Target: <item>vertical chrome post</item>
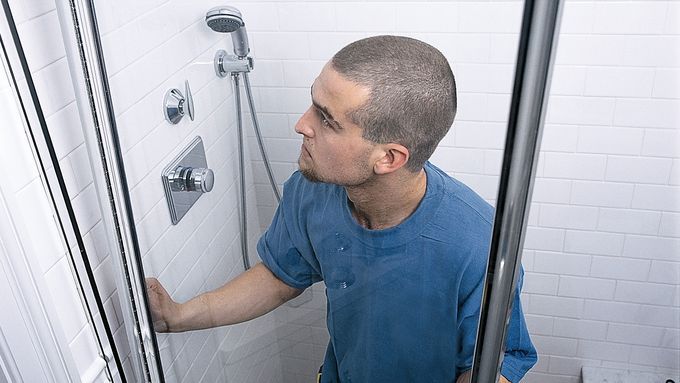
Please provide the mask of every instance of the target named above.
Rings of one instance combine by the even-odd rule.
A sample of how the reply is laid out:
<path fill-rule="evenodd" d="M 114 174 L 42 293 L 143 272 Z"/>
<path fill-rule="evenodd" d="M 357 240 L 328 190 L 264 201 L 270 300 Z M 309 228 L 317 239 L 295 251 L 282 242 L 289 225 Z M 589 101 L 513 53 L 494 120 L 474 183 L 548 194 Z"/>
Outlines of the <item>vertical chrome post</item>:
<path fill-rule="evenodd" d="M 476 342 L 471 381 L 475 383 L 497 383 L 503 358 L 506 334 L 516 282 L 520 269 L 522 249 L 542 131 L 548 94 L 552 63 L 558 34 L 562 0 L 526 0 L 524 9 L 508 128 L 489 257 L 481 306 L 481 312 Z"/>

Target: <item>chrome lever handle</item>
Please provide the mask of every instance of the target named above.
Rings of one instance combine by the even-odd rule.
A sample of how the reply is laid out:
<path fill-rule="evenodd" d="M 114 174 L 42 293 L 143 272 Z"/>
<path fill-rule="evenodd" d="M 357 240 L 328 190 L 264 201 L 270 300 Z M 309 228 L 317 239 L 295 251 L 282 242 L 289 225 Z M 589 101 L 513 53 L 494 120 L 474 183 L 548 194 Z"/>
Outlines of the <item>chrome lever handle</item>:
<path fill-rule="evenodd" d="M 164 100 L 164 114 L 167 121 L 172 124 L 176 124 L 180 122 L 184 115 L 188 114 L 190 119 L 194 121 L 194 104 L 188 80 L 185 80 L 185 87 L 186 99 L 179 89 L 173 88 L 166 93 Z"/>
<path fill-rule="evenodd" d="M 191 121 L 194 121 L 195 116 L 194 109 L 193 97 L 190 88 L 188 80 L 185 80 L 185 84 L 186 102 L 185 100 L 186 111 L 188 114 Z"/>

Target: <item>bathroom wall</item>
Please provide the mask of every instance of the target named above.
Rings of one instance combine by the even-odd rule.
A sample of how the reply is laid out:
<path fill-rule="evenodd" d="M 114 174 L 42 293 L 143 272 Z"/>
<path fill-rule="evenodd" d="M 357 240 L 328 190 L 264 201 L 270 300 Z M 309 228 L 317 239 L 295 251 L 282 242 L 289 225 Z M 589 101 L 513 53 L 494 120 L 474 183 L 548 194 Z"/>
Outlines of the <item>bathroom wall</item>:
<path fill-rule="evenodd" d="M 680 212 L 680 92 L 680 3 L 673 1 L 566 1 L 548 112 L 523 259 L 526 274 L 523 303 L 534 341 L 540 353 L 540 361 L 525 382 L 578 382 L 581 365 L 677 372 L 680 368 Z M 449 58 L 458 80 L 459 108 L 455 124 L 431 160 L 493 203 L 496 197 L 522 8 L 521 1 L 377 2 L 250 1 L 236 3 L 247 20 L 257 67 L 252 80 L 257 85 L 258 109 L 278 181 L 282 183 L 295 168 L 301 140 L 293 130 L 295 122 L 309 105 L 309 87 L 325 62 L 346 43 L 365 36 L 381 34 L 402 34 L 422 39 L 438 47 Z M 274 205 L 258 153 L 252 149 L 260 218 L 263 228 L 269 222 Z M 295 358 L 300 365 L 310 368 L 321 358 L 313 352 L 327 342 L 321 335 L 309 339 Z M 312 312 L 324 312 L 325 302 L 317 297 L 306 306 Z M 322 335 L 323 324 L 309 329 Z"/>
<path fill-rule="evenodd" d="M 576 382 L 581 366 L 627 367 L 643 370 L 678 370 L 680 317 L 678 284 L 680 244 L 678 118 L 679 102 L 678 3 L 673 1 L 593 2 L 567 1 L 523 262 L 527 273 L 523 299 L 529 325 L 542 358 L 526 382 Z M 147 274 L 158 276 L 179 301 L 231 278 L 240 270 L 235 187 L 235 122 L 232 91 L 227 80 L 212 77 L 212 56 L 216 48 L 231 49 L 230 39 L 213 34 L 201 21 L 205 11 L 217 2 L 140 1 L 96 2 L 137 223 Z M 237 3 L 248 25 L 255 64 L 252 75 L 260 121 L 279 184 L 295 169 L 300 142 L 292 127 L 309 103 L 309 86 L 327 59 L 346 43 L 370 34 L 395 33 L 418 37 L 439 47 L 452 63 L 459 85 L 459 110 L 456 123 L 433 158 L 433 162 L 474 188 L 491 203 L 495 199 L 521 11 L 521 2 L 277 2 L 253 1 Z M 308 296 L 254 323 L 215 330 L 159 337 L 168 381 L 230 380 L 237 381 L 274 381 L 299 382 L 312 377 L 322 358 L 326 342 L 323 285 L 316 285 Z M 74 205 L 104 292 L 105 306 L 113 319 L 118 347 L 128 356 L 127 340 L 91 175 L 53 0 L 11 1 Z M 198 133 L 204 138 L 210 166 L 216 170 L 215 191 L 204 196 L 179 225 L 171 227 L 158 180 L 161 168 Z M 274 204 L 255 145 L 251 145 L 253 177 L 249 184 L 249 210 L 258 211 L 259 219 L 251 218 L 251 244 L 271 218 Z M 187 78 L 194 92 L 197 118 L 172 127 L 163 121 L 160 103 L 167 88 L 181 88 Z M 70 326 L 66 332 L 79 372 L 93 364 L 92 340 L 77 309 L 59 310 L 59 314 Z M 40 273 L 56 284 L 68 277 L 64 256 L 47 257 Z M 21 206 L 33 200 L 37 179 L 34 171 Z M 72 307 L 76 294 L 63 294 L 64 307 Z M 8 131 L 2 128 L 0 144 L 5 149 Z"/>

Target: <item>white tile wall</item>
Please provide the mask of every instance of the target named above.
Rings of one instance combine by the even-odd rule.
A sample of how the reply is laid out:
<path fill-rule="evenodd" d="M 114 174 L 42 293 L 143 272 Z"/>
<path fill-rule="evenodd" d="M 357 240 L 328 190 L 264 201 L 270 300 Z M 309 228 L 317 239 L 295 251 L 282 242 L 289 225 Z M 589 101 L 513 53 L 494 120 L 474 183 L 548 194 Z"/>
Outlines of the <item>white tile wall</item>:
<path fill-rule="evenodd" d="M 680 317 L 677 288 L 680 259 L 680 216 L 678 212 L 680 102 L 679 98 L 678 3 L 671 1 L 566 1 L 565 10 L 532 210 L 525 246 L 525 295 L 531 327 L 542 361 L 525 381 L 575 382 L 581 365 L 679 369 L 676 343 Z M 149 268 L 183 298 L 218 285 L 239 271 L 235 192 L 229 183 L 219 185 L 219 179 L 234 179 L 234 124 L 232 92 L 226 81 L 211 78 L 212 54 L 219 47 L 231 50 L 230 40 L 206 30 L 201 20 L 204 11 L 215 4 L 203 1 L 175 10 L 177 1 L 97 2 L 119 126 L 131 183 L 134 209 Z M 365 3 L 351 2 L 260 1 L 236 3 L 247 21 L 256 65 L 252 77 L 259 117 L 279 184 L 295 169 L 299 141 L 291 127 L 310 102 L 308 87 L 323 63 L 345 44 L 368 34 L 393 33 L 413 35 L 437 45 L 452 62 L 459 84 L 459 111 L 455 128 L 433 156 L 434 162 L 478 191 L 486 200 L 495 201 L 521 8 L 519 1 L 387 2 Z M 214 380 L 291 381 L 310 380 L 320 361 L 327 338 L 322 321 L 299 323 L 313 313 L 323 317 L 323 288 L 315 287 L 313 300 L 303 305 L 308 311 L 284 308 L 279 316 L 248 327 L 240 326 L 214 331 L 215 337 L 161 336 L 169 381 Z M 69 185 L 78 191 L 85 226 L 93 237 L 102 223 L 86 212 L 92 201 L 90 174 L 83 171 L 82 139 L 73 125 L 76 114 L 66 63 L 59 42 L 46 44 L 41 35 L 56 28 L 52 0 L 31 0 L 15 6 L 32 53 L 32 64 L 50 124 L 60 154 L 71 168 Z M 176 228 L 169 225 L 157 176 L 162 167 L 195 133 L 204 136 L 211 166 L 217 167 L 218 184 Z M 181 86 L 189 78 L 196 98 L 197 121 L 168 128 L 157 108 L 166 88 Z M 253 176 L 249 203 L 264 228 L 274 207 L 257 150 L 251 145 Z M 237 368 L 241 350 L 264 368 L 259 376 Z M 263 360 L 246 350 L 257 344 L 275 354 L 282 352 L 281 360 Z M 208 242 L 208 247 L 192 259 L 186 251 L 188 244 Z M 189 48 L 167 55 L 167 47 L 174 44 Z M 196 284 L 193 275 L 202 275 L 206 284 Z M 188 236 L 186 245 L 175 239 L 179 234 Z M 188 355 L 214 355 L 210 358 L 184 358 Z M 193 277 L 176 274 L 180 266 Z"/>

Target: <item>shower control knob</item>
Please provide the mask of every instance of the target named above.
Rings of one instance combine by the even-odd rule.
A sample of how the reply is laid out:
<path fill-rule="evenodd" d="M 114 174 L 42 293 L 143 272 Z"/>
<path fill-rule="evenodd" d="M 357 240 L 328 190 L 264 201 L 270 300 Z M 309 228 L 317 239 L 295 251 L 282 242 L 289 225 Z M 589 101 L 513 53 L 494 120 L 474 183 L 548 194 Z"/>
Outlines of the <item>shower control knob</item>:
<path fill-rule="evenodd" d="M 214 173 L 211 169 L 203 168 L 199 168 L 191 170 L 190 180 L 192 191 L 199 191 L 205 193 L 209 192 L 213 189 L 214 183 Z"/>
<path fill-rule="evenodd" d="M 167 176 L 170 186 L 173 191 L 185 191 L 190 192 L 197 191 L 203 193 L 209 192 L 213 189 L 214 183 L 214 172 L 208 168 L 196 168 L 179 166 Z"/>

